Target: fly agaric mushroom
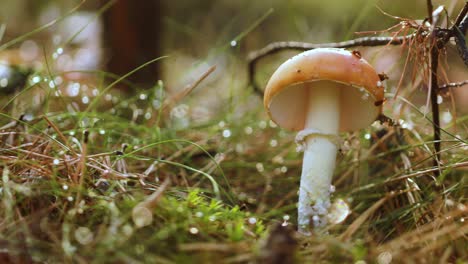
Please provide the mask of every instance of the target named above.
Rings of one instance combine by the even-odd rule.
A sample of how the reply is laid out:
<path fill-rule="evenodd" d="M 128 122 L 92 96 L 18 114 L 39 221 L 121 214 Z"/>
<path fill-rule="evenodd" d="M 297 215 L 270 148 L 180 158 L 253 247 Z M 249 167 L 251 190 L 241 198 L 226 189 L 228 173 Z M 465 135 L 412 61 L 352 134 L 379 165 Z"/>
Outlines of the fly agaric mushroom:
<path fill-rule="evenodd" d="M 330 207 L 330 196 L 331 180 L 335 166 L 335 162 L 339 141 L 339 132 L 354 131 L 370 125 L 381 113 L 384 94 L 384 90 L 381 80 L 373 67 L 356 51 L 352 52 L 343 49 L 321 48 L 304 52 L 295 56 L 282 64 L 273 74 L 266 87 L 264 97 L 264 105 L 271 119 L 280 126 L 286 129 L 300 131 L 296 137 L 296 141 L 304 153 L 299 193 L 298 214 L 298 230 L 304 234 L 310 234 L 311 221 L 316 228 L 323 228 L 327 223 L 328 208 Z"/>

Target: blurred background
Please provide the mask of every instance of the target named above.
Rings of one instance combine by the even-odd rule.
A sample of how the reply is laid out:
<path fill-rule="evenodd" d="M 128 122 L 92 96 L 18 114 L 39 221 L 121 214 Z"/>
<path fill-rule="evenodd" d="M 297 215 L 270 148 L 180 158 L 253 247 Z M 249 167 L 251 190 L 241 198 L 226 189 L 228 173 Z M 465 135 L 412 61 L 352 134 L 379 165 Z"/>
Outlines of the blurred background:
<path fill-rule="evenodd" d="M 308 1 L 300 0 L 282 1 L 278 0 L 268 1 L 225 0 L 211 1 L 143 1 L 121 0 L 114 1 L 92 0 L 83 2 L 70 0 L 66 1 L 50 0 L 33 1 L 25 0 L 3 0 L 0 12 L 0 59 L 4 63 L 32 67 L 36 71 L 43 71 L 48 67 L 53 71 L 91 71 L 102 70 L 122 76 L 148 61 L 161 56 L 168 57 L 142 68 L 127 78 L 141 89 L 154 86 L 158 80 L 163 80 L 165 90 L 169 93 L 175 93 L 198 78 L 210 67 L 214 65 L 218 68 L 194 93 L 190 100 L 211 106 L 208 110 L 196 103 L 194 113 L 205 117 L 213 110 L 231 110 L 236 101 L 235 92 L 250 89 L 247 84 L 247 54 L 272 42 L 288 40 L 318 43 L 341 41 L 359 37 L 355 32 L 385 30 L 401 21 L 398 17 L 416 20 L 426 17 L 426 0 L 409 1 L 399 0 Z M 380 71 L 386 72 L 390 77 L 386 91 L 394 92 L 401 76 L 407 52 L 397 46 L 361 49 L 366 58 Z M 452 47 L 448 51 L 445 79 L 440 83 L 459 81 L 467 79 L 466 69 Z M 286 58 L 296 52 L 285 52 L 264 59 L 258 65 L 256 79 L 263 86 L 275 68 Z M 435 7 L 443 4 L 453 20 L 464 1 L 455 0 L 433 1 Z M 456 88 L 460 100 L 455 100 L 458 110 L 468 112 L 468 105 L 460 103 L 467 100 L 467 94 Z M 253 93 L 244 106 L 247 110 L 261 101 Z M 422 90 L 421 102 L 425 102 L 424 86 L 417 85 L 408 90 Z M 130 92 L 135 89 L 121 84 L 116 90 Z M 77 72 L 67 74 L 69 79 L 79 79 L 81 75 Z M 391 30 L 405 32 L 400 26 Z M 413 81 L 410 73 L 404 81 Z M 18 36 L 25 36 L 12 43 Z"/>

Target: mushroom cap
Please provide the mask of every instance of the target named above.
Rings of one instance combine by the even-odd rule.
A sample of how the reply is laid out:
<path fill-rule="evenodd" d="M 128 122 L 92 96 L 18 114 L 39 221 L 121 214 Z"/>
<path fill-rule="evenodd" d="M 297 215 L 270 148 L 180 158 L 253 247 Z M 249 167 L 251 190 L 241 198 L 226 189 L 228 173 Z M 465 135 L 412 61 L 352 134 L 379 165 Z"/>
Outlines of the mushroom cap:
<path fill-rule="evenodd" d="M 314 89 L 320 89 L 320 83 L 324 81 L 335 82 L 340 88 L 340 120 L 339 131 L 354 131 L 365 127 L 374 122 L 382 110 L 382 105 L 384 98 L 384 89 L 379 76 L 373 67 L 356 52 L 351 52 L 343 49 L 327 48 L 320 48 L 301 53 L 284 62 L 273 74 L 267 84 L 264 95 L 264 105 L 271 119 L 277 124 L 285 129 L 296 130 L 304 130 L 309 93 L 313 93 Z"/>

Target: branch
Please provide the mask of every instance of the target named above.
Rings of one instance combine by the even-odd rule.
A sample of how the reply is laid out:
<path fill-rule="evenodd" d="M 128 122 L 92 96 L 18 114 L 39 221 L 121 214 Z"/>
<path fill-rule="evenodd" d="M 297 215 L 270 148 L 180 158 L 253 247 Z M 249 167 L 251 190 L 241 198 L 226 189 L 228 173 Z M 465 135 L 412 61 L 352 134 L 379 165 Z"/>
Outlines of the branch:
<path fill-rule="evenodd" d="M 449 83 L 439 86 L 439 92 L 445 92 L 450 88 L 462 87 L 463 86 L 468 84 L 468 80 L 464 80 L 464 81 L 452 83 Z"/>
<path fill-rule="evenodd" d="M 347 48 L 361 46 L 372 46 L 395 45 L 399 45 L 412 38 L 416 35 L 414 34 L 397 37 L 365 37 L 341 42 L 329 43 L 315 44 L 300 42 L 288 41 L 290 42 L 273 42 L 261 49 L 250 53 L 248 57 L 248 74 L 249 84 L 253 86 L 254 91 L 259 95 L 263 95 L 263 91 L 260 90 L 254 79 L 256 63 L 264 57 L 286 50 L 291 50 L 304 51 L 319 48 Z"/>

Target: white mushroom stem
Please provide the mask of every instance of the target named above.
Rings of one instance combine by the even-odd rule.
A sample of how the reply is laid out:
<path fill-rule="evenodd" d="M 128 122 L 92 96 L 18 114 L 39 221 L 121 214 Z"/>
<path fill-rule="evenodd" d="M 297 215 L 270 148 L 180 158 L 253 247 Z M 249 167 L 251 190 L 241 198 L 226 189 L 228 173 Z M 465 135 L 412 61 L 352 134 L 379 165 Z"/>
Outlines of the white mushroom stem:
<path fill-rule="evenodd" d="M 316 131 L 305 138 L 306 143 L 304 151 L 303 163 L 299 194 L 298 215 L 298 222 L 299 232 L 309 235 L 312 221 L 315 228 L 319 228 L 325 226 L 327 222 L 327 216 L 330 205 L 330 191 L 331 181 L 335 167 L 335 163 L 337 151 L 336 138 L 338 136 L 339 126 L 340 107 L 339 103 L 340 89 L 339 84 L 332 82 L 323 81 L 318 88 L 316 85 L 309 93 L 309 100 L 304 130 Z"/>

